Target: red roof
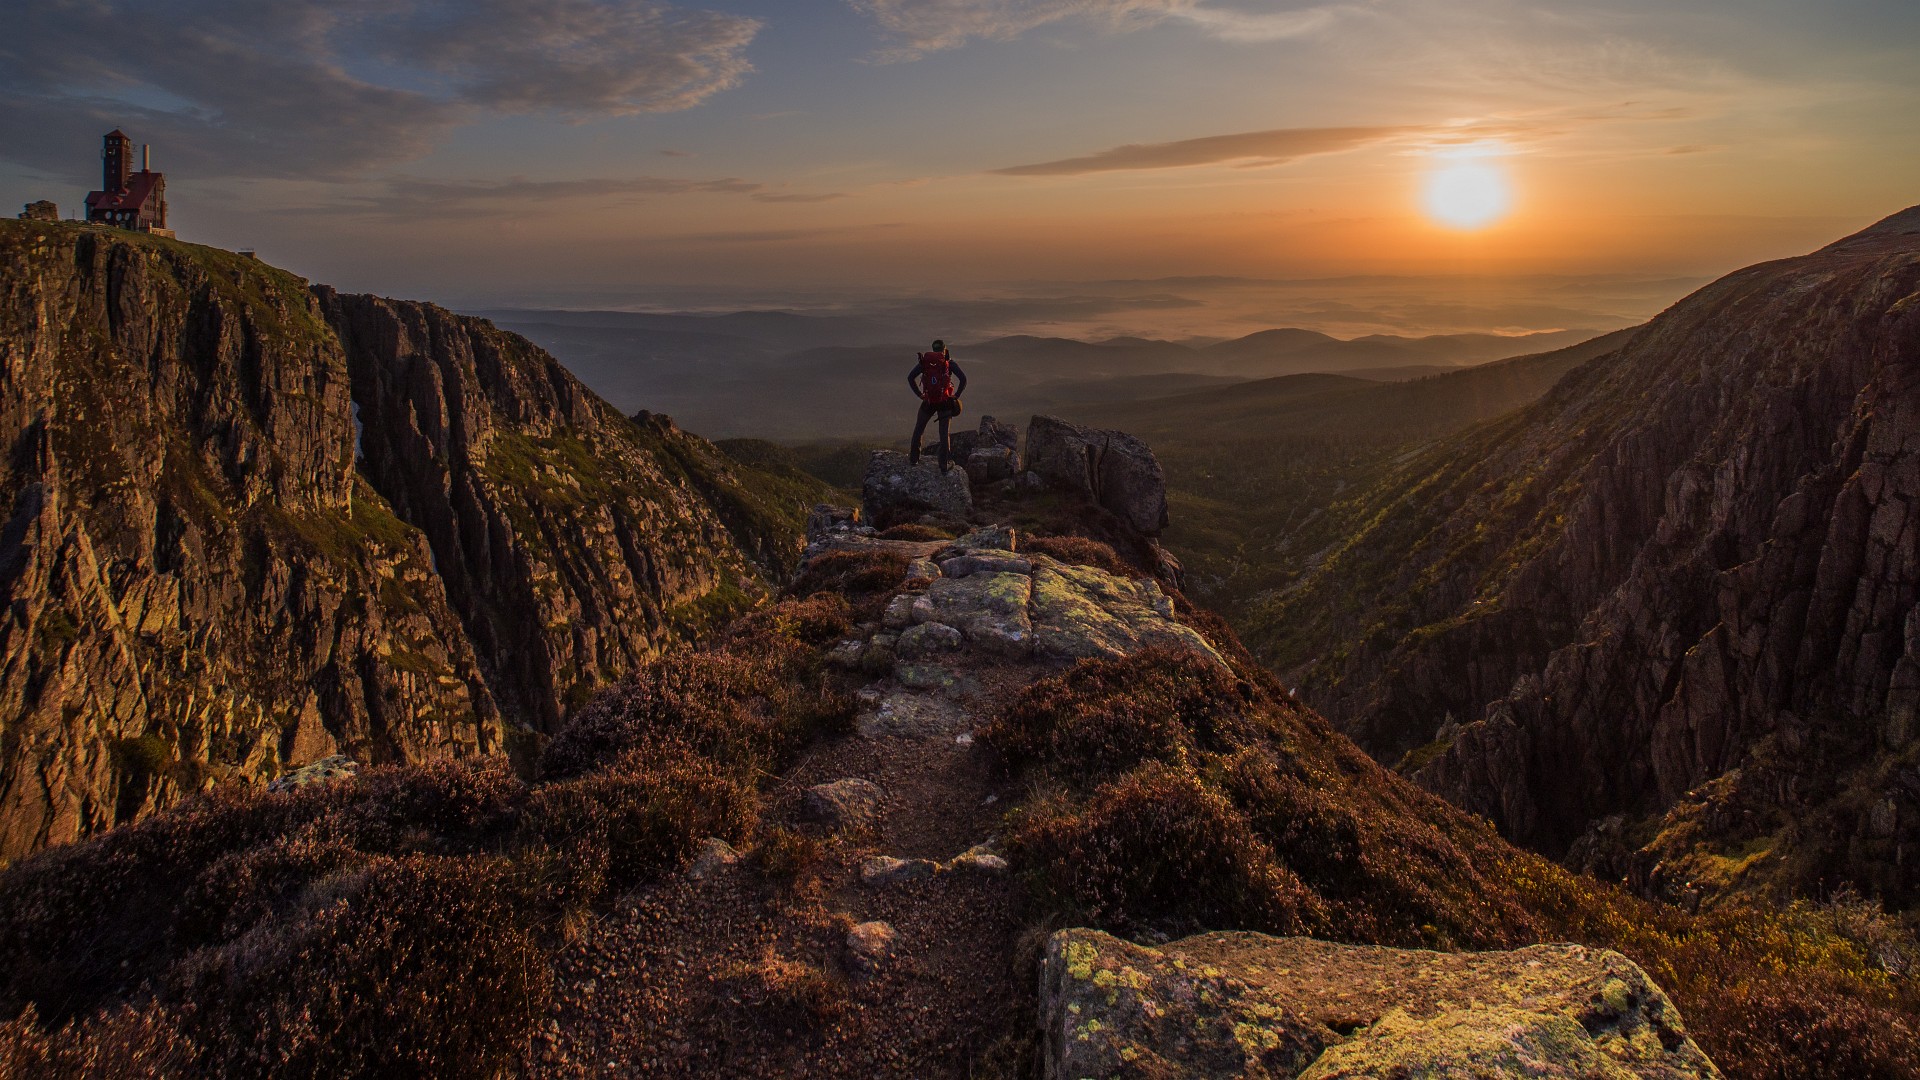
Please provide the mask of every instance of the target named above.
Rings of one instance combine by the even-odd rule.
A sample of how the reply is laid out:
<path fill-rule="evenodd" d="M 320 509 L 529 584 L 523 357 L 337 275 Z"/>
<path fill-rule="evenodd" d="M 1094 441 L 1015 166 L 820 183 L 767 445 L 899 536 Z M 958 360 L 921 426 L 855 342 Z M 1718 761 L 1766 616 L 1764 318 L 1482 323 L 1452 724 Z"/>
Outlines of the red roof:
<path fill-rule="evenodd" d="M 139 210 L 144 206 L 162 180 L 164 173 L 141 171 L 130 174 L 127 192 L 113 192 L 95 191 L 88 194 L 85 204 L 91 209 L 118 210 Z"/>

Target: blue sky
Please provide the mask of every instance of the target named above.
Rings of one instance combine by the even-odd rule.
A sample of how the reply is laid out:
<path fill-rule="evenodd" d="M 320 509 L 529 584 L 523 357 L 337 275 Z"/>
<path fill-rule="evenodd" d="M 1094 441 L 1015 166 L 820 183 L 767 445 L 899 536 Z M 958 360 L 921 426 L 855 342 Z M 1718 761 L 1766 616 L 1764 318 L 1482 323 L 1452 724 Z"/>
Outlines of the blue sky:
<path fill-rule="evenodd" d="M 665 4 L 633 0 L 104 0 L 22 7 L 0 49 L 0 199 L 53 198 L 71 212 L 96 175 L 98 136 L 114 125 L 155 146 L 183 236 L 258 250 L 281 265 L 345 286 L 456 300 L 610 295 L 668 288 L 977 290 L 1005 282 L 1214 274 L 1254 278 L 1378 274 L 1462 279 L 1519 274 L 1702 274 L 1801 249 L 1920 200 L 1920 4 L 1854 0 L 1819 5 L 1766 0 L 1523 2 L 1407 0 L 1264 3 L 1194 0 L 730 0 Z M 1515 205 L 1497 225 L 1463 236 L 1421 217 L 1420 184 L 1463 146 L 1509 176 Z"/>

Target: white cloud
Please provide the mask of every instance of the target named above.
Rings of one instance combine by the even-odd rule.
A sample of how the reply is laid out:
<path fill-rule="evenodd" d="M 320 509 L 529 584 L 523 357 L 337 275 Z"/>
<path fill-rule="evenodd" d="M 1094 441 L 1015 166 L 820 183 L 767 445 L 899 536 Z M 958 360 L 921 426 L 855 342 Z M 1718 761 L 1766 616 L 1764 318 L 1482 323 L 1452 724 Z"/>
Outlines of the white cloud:
<path fill-rule="evenodd" d="M 7 37 L 0 44 L 0 156 L 32 167 L 70 168 L 74 150 L 114 125 L 158 146 L 163 162 L 207 176 L 349 177 L 377 164 L 418 156 L 450 128 L 488 115 L 545 112 L 572 119 L 688 108 L 736 84 L 750 68 L 743 52 L 761 25 L 754 19 L 639 0 L 190 0 L 164 4 L 142 0 L 93 0 L 87 3 L 32 3 L 9 12 Z"/>

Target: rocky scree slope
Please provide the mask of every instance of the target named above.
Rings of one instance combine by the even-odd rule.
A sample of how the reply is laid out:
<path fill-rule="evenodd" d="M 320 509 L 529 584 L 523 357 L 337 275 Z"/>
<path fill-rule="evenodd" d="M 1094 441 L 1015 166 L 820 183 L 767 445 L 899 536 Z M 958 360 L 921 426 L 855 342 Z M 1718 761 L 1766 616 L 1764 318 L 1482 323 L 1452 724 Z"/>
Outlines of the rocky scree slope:
<path fill-rule="evenodd" d="M 257 781 L 336 752 L 386 763 L 503 751 L 517 730 L 547 728 L 600 684 L 757 591 L 760 565 L 797 551 L 800 507 L 772 507 L 756 492 L 757 477 L 691 436 L 622 418 L 526 342 L 430 306 L 339 295 L 242 256 L 188 244 L 63 224 L 0 222 L 0 426 L 11 448 L 0 475 L 7 517 L 0 548 L 0 859 L 126 822 L 225 777 Z"/>
<path fill-rule="evenodd" d="M 1903 850 L 1920 809 L 1914 718 L 1920 695 L 1920 405 L 1920 209 L 1913 209 L 1816 253 L 1744 269 L 1679 302 L 1618 351 L 1579 367 L 1536 405 L 1434 445 L 1341 511 L 1353 529 L 1277 606 L 1273 655 L 1302 678 L 1302 690 L 1376 755 L 1403 763 L 1426 786 L 1494 820 L 1508 836 L 1555 855 L 1567 854 L 1660 888 L 1854 884 L 1902 904 L 1913 902 L 1916 864 Z"/>

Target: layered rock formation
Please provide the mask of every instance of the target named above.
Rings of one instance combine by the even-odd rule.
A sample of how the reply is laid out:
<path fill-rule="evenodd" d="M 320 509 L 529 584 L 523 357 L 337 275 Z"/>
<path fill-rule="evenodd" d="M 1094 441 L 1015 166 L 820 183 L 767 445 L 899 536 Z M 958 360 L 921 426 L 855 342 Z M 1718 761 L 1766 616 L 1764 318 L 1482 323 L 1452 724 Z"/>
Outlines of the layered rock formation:
<path fill-rule="evenodd" d="M 1688 1035 L 1675 1006 L 1636 964 L 1617 953 L 1571 945 L 1541 945 L 1508 952 L 1447 953 L 1346 945 L 1249 933 L 1211 933 L 1148 949 L 1091 929 L 1059 930 L 1049 941 L 1041 975 L 1040 1008 L 1046 1076 L 1059 1079 L 1126 1076 L 1302 1078 L 1489 1077 L 1717 1078 L 1720 1073 Z"/>
<path fill-rule="evenodd" d="M 675 632 L 703 624 L 702 602 L 744 597 L 757 589 L 739 550 L 758 550 L 767 538 L 743 526 L 738 546 L 683 460 L 693 439 L 666 422 L 636 425 L 593 394 L 550 357 L 519 337 L 430 305 L 340 294 L 319 286 L 320 307 L 344 345 L 353 375 L 365 472 L 405 519 L 426 533 L 440 577 L 505 707 L 542 729 L 653 652 Z"/>
<path fill-rule="evenodd" d="M 699 439 L 640 428 L 616 414 L 525 341 L 428 306 L 335 295 L 254 260 L 207 248 L 56 223 L 0 223 L 0 424 L 11 451 L 0 474 L 7 516 L 0 542 L 0 859 L 86 835 L 224 778 L 259 781 L 341 751 L 359 761 L 408 761 L 502 750 L 515 726 L 545 727 L 591 689 L 756 589 L 747 556 L 798 552 L 798 506 L 787 525 L 760 514 L 748 486 Z"/>
<path fill-rule="evenodd" d="M 1158 536 L 1168 523 L 1164 472 L 1146 442 L 1124 432 L 1085 428 L 1051 416 L 1036 415 L 1029 424 L 1023 468 L 1049 486 L 1081 496 L 1115 514 L 1126 525 L 1145 536 Z"/>
<path fill-rule="evenodd" d="M 866 521 L 879 529 L 912 522 L 926 515 L 963 519 L 973 507 L 969 476 L 963 468 L 953 466 L 943 471 L 931 452 L 917 465 L 902 451 L 872 451 L 863 479 L 862 512 Z"/>
<path fill-rule="evenodd" d="M 1583 860 L 1656 877 L 1655 862 L 1684 858 L 1778 885 L 1857 884 L 1903 904 L 1915 898 L 1915 864 L 1904 839 L 1920 816 L 1920 770 L 1914 718 L 1920 687 L 1920 406 L 1920 208 L 1808 256 L 1757 266 L 1727 277 L 1674 306 L 1619 351 L 1577 369 L 1535 406 L 1431 447 L 1345 511 L 1357 527 L 1351 541 L 1327 553 L 1281 607 L 1302 626 L 1282 664 L 1299 664 L 1305 692 L 1379 756 L 1401 758 L 1425 785 L 1495 820 L 1511 837 L 1558 855 L 1610 815 L 1625 815 L 1581 844 Z M 1684 801 L 1689 807 L 1638 861 L 1619 849 L 1660 830 L 1655 818 Z"/>

